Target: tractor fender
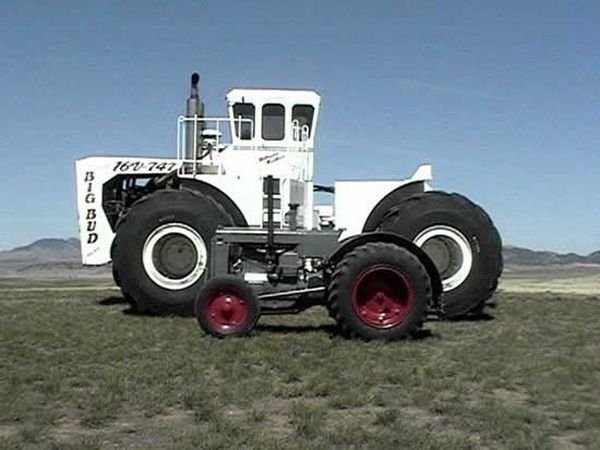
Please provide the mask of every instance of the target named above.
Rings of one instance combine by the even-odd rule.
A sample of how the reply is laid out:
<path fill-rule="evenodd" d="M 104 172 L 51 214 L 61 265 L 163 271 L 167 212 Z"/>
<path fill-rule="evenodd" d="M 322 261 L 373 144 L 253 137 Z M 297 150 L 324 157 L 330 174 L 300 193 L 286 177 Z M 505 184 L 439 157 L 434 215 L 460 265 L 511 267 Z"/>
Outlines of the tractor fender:
<path fill-rule="evenodd" d="M 422 181 L 416 181 L 401 186 L 391 191 L 381 199 L 371 211 L 364 224 L 362 231 L 365 232 L 375 231 L 384 217 L 391 209 L 405 199 L 413 195 L 425 192 L 425 183 Z"/>
<path fill-rule="evenodd" d="M 229 213 L 234 221 L 235 226 L 242 227 L 248 226 L 247 220 L 242 212 L 235 202 L 225 193 L 220 189 L 212 185 L 202 181 L 194 179 L 181 179 L 180 177 L 179 182 L 181 188 L 202 193 L 211 197 L 223 206 L 225 210 Z"/>
<path fill-rule="evenodd" d="M 428 255 L 419 247 L 412 242 L 395 233 L 389 232 L 366 232 L 345 239 L 341 241 L 336 249 L 328 258 L 329 263 L 335 265 L 343 258 L 346 253 L 361 245 L 372 242 L 382 242 L 395 244 L 413 253 L 420 261 L 426 269 L 431 279 L 434 299 L 440 299 L 443 290 L 441 278 L 434 263 Z"/>

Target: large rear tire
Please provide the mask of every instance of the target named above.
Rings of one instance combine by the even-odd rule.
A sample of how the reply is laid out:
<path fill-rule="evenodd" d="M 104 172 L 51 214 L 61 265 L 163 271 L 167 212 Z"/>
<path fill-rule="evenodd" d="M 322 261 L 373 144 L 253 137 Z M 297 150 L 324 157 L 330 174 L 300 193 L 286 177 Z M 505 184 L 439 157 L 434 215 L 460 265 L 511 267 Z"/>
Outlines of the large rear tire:
<path fill-rule="evenodd" d="M 112 268 L 112 274 L 115 285 L 120 288 L 121 286 L 121 282 L 120 277 L 113 263 Z M 114 245 L 112 249 L 111 247 L 111 259 L 114 259 L 113 254 Z"/>
<path fill-rule="evenodd" d="M 394 232 L 412 241 L 424 250 L 434 262 L 440 274 L 444 291 L 443 296 L 444 313 L 447 318 L 455 319 L 480 311 L 496 290 L 503 267 L 501 238 L 491 219 L 483 209 L 461 195 L 434 191 L 415 195 L 405 200 L 391 210 L 381 222 L 379 229 Z"/>
<path fill-rule="evenodd" d="M 112 273 L 113 279 L 117 287 L 119 287 L 122 295 L 124 299 L 130 306 L 132 311 L 143 313 L 145 311 L 138 309 L 138 305 L 129 293 L 128 293 L 122 288 L 120 276 L 113 262 L 112 269 Z M 114 253 L 113 255 L 114 247 L 114 243 L 111 249 L 111 260 L 114 260 Z"/>
<path fill-rule="evenodd" d="M 373 242 L 359 246 L 351 251 L 336 265 L 329 284 L 327 306 L 331 315 L 336 321 L 344 334 L 369 340 L 395 340 L 409 336 L 421 327 L 432 299 L 432 291 L 431 280 L 426 269 L 415 255 L 405 249 L 390 243 Z"/>
<path fill-rule="evenodd" d="M 113 267 L 120 280 L 122 291 L 128 295 L 138 310 L 146 312 L 192 314 L 195 298 L 200 286 L 204 283 L 210 259 L 211 240 L 218 226 L 231 226 L 233 222 L 230 215 L 213 199 L 200 193 L 180 190 L 166 190 L 156 192 L 134 204 L 130 211 L 118 224 L 113 249 Z"/>

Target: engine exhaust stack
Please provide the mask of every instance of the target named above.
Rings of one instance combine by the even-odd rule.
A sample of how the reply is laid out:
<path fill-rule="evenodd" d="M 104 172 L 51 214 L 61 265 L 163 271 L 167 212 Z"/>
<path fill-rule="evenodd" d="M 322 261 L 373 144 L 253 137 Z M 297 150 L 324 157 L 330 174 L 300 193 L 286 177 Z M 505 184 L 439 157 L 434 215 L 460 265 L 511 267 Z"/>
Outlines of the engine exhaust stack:
<path fill-rule="evenodd" d="M 204 110 L 204 106 L 199 97 L 199 87 L 198 87 L 200 78 L 198 73 L 193 73 L 191 77 L 191 82 L 190 95 L 186 102 L 186 118 L 198 118 L 203 117 Z M 203 127 L 201 123 L 193 121 L 188 121 L 186 127 L 186 137 L 185 158 L 189 160 L 194 160 L 197 155 L 197 146 L 199 146 L 201 133 Z"/>

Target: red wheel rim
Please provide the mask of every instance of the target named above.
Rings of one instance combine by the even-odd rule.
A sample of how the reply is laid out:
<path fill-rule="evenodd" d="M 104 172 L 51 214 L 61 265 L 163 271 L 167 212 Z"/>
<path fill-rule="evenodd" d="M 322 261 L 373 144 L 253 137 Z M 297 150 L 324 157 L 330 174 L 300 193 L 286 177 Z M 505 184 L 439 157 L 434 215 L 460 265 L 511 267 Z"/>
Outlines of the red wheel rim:
<path fill-rule="evenodd" d="M 233 333 L 241 330 L 245 325 L 250 315 L 250 304 L 236 292 L 232 290 L 220 290 L 213 295 L 208 301 L 205 311 L 207 321 L 212 328 L 222 333 Z"/>
<path fill-rule="evenodd" d="M 364 270 L 359 274 L 353 284 L 352 291 L 352 305 L 355 312 L 362 322 L 373 328 L 383 329 L 395 327 L 403 322 L 409 314 L 414 304 L 414 292 L 411 285 L 403 274 L 391 266 L 383 265 L 377 265 Z"/>

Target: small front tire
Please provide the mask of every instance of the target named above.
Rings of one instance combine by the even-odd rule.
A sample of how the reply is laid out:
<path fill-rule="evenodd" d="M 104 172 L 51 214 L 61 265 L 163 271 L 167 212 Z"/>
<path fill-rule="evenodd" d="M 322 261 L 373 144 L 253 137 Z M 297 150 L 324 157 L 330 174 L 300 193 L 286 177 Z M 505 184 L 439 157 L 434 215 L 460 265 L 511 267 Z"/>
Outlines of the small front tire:
<path fill-rule="evenodd" d="M 206 333 L 219 338 L 235 336 L 243 336 L 249 334 L 255 326 L 260 316 L 260 306 L 257 296 L 246 282 L 237 276 L 227 275 L 213 278 L 207 282 L 200 292 L 195 303 L 195 314 L 199 325 Z"/>

